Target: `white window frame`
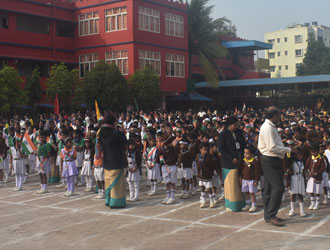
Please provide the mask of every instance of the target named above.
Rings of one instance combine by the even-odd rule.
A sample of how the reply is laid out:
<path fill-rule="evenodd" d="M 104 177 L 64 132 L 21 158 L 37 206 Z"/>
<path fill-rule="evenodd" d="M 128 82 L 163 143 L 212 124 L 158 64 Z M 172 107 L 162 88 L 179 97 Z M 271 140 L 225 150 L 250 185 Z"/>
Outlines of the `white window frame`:
<path fill-rule="evenodd" d="M 128 15 L 126 6 L 121 6 L 123 7 L 119 7 L 107 9 L 105 11 L 105 32 L 113 32 L 118 31 L 127 30 L 127 25 L 128 27 L 127 21 Z M 118 29 L 119 25 L 118 18 L 120 15 L 122 18 L 122 27 L 124 27 L 124 19 L 126 16 L 126 28 Z M 111 17 L 112 17 L 115 16 L 115 29 L 113 30 L 111 30 L 112 25 L 111 24 Z M 107 30 L 107 22 L 108 18 L 110 21 L 109 21 L 110 23 L 109 30 Z M 114 10 L 116 10 L 119 9 L 119 13 L 114 14 Z M 125 10 L 126 8 L 126 12 L 122 12 L 124 8 Z M 111 12 L 111 14 L 108 13 Z"/>
<path fill-rule="evenodd" d="M 288 56 L 288 51 L 285 51 L 285 56 Z"/>
<path fill-rule="evenodd" d="M 295 43 L 302 43 L 303 41 L 303 36 L 301 35 L 296 35 L 294 36 L 295 38 Z M 298 36 L 300 38 L 301 39 L 297 40 Z"/>
<path fill-rule="evenodd" d="M 128 54 L 128 50 L 113 50 L 115 51 L 111 51 L 105 52 L 105 62 L 111 64 L 111 63 L 115 63 L 119 68 L 120 72 L 121 70 L 122 75 L 128 75 L 129 73 L 129 67 Z M 127 72 L 124 72 L 124 61 L 127 60 Z M 118 58 L 114 58 L 114 53 L 120 53 L 120 56 Z M 126 58 L 125 56 L 124 58 L 123 54 L 125 51 L 127 54 Z M 123 61 L 122 62 L 121 68 L 119 65 L 119 61 Z M 106 55 L 111 55 L 111 58 L 107 58 L 109 57 Z"/>
<path fill-rule="evenodd" d="M 281 38 L 277 38 L 277 43 L 280 43 Z"/>
<path fill-rule="evenodd" d="M 160 34 L 160 11 L 152 9 L 139 6 L 138 9 L 138 29 L 144 31 L 156 33 Z M 140 19 L 142 15 L 142 27 L 140 27 Z M 145 19 L 147 19 L 147 24 L 148 28 L 145 28 Z M 153 21 L 154 30 L 151 29 L 152 23 L 152 19 Z M 158 19 L 158 24 L 157 22 Z"/>
<path fill-rule="evenodd" d="M 288 42 L 288 37 L 284 37 L 284 42 Z"/>
<path fill-rule="evenodd" d="M 280 57 L 281 56 L 281 52 L 279 52 L 281 51 L 277 52 L 277 57 Z"/>
<path fill-rule="evenodd" d="M 288 65 L 285 65 L 285 70 L 288 70 L 289 66 L 288 68 Z"/>
<path fill-rule="evenodd" d="M 166 54 L 166 77 L 183 78 L 185 78 L 185 58 L 183 55 L 171 54 Z M 183 65 L 183 75 L 180 75 L 180 71 L 177 75 L 176 68 L 176 64 Z M 170 64 L 170 67 L 174 66 L 174 75 L 168 74 L 167 68 L 168 70 L 168 64 Z M 180 62 L 179 58 L 183 58 L 182 59 Z M 180 65 L 179 67 L 179 72 L 180 70 Z M 178 59 L 175 59 L 176 58 Z"/>
<path fill-rule="evenodd" d="M 177 15 L 170 13 L 166 12 L 165 15 L 165 35 L 177 37 L 184 38 L 184 17 L 179 15 Z M 173 34 L 170 34 L 170 26 L 172 22 L 173 24 Z M 180 33 L 180 28 L 178 27 L 181 27 L 181 36 Z"/>
<path fill-rule="evenodd" d="M 295 57 L 303 57 L 303 49 L 295 49 Z M 297 51 L 301 51 L 301 54 L 299 55 L 297 55 Z"/>
<path fill-rule="evenodd" d="M 161 76 L 161 68 L 162 70 L 161 63 L 161 54 L 160 52 L 152 51 L 139 50 L 139 68 L 142 69 L 143 69 L 148 65 L 152 66 L 158 76 Z M 156 63 L 159 62 L 159 72 L 158 72 Z M 141 64 L 141 60 L 145 61 L 142 63 L 144 64 L 142 68 Z M 151 62 L 154 62 L 154 66 L 153 67 Z M 147 55 L 151 53 L 151 56 Z M 158 60 L 157 57 L 157 53 L 158 55 Z M 147 62 L 149 63 L 146 63 Z"/>
<path fill-rule="evenodd" d="M 274 59 L 275 57 L 275 52 L 271 52 L 270 54 L 269 52 L 269 59 Z"/>
<path fill-rule="evenodd" d="M 79 55 L 79 77 L 82 78 L 87 74 L 85 73 L 89 71 L 94 68 L 99 61 L 99 54 L 97 53 L 90 53 L 92 54 L 87 54 Z M 81 75 L 81 65 L 85 65 L 84 70 L 84 76 Z M 88 60 L 88 56 L 92 57 L 91 58 L 91 60 Z M 86 72 L 86 70 L 86 66 L 88 66 L 88 68 Z M 86 59 L 82 60 L 83 56 Z"/>
<path fill-rule="evenodd" d="M 99 23 L 98 21 L 98 26 L 97 28 L 96 21 L 97 19 L 99 22 L 99 15 L 98 11 L 93 11 L 95 12 L 90 12 L 78 15 L 78 36 L 80 37 L 92 35 L 99 34 Z M 82 24 L 84 29 L 84 23 L 87 22 L 88 22 L 88 28 L 87 26 L 88 31 L 87 33 L 84 31 L 84 34 L 80 34 L 81 26 Z M 94 33 L 91 33 L 91 24 L 93 20 L 94 22 Z M 90 13 L 92 16 L 92 18 L 87 18 L 87 17 Z M 96 31 L 97 29 L 97 33 Z"/>
<path fill-rule="evenodd" d="M 270 44 L 274 44 L 275 43 L 275 39 L 268 39 L 268 43 Z"/>

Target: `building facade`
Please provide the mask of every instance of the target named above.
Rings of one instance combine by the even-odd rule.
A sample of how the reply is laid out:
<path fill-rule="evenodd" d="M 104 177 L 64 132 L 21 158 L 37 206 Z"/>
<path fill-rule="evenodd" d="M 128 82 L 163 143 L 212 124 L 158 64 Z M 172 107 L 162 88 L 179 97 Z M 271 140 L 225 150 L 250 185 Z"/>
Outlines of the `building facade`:
<path fill-rule="evenodd" d="M 71 68 L 79 67 L 79 73 L 81 78 L 101 60 L 111 63 L 116 63 L 124 76 L 129 78 L 137 69 L 142 69 L 147 65 L 151 65 L 160 77 L 161 81 L 161 90 L 167 94 L 185 91 L 188 77 L 188 37 L 186 5 L 173 1 L 159 0 L 82 0 L 69 2 L 65 0 L 2 0 L 0 7 L 0 65 L 7 64 L 16 68 L 22 77 L 28 76 L 36 65 L 40 68 L 41 74 L 46 79 L 53 64 L 64 62 Z"/>
<path fill-rule="evenodd" d="M 285 28 L 277 31 L 271 32 L 267 32 L 264 36 L 265 42 L 269 43 L 273 45 L 273 49 L 269 50 L 265 55 L 268 60 L 269 58 L 271 76 L 272 78 L 277 77 L 291 77 L 296 76 L 296 70 L 303 62 L 304 57 L 307 50 L 309 34 L 314 34 L 315 38 L 319 41 L 323 41 L 326 47 L 330 47 L 330 27 L 320 25 L 316 22 L 312 22 L 312 24 L 306 23 L 302 25 L 300 24 L 288 26 Z"/>

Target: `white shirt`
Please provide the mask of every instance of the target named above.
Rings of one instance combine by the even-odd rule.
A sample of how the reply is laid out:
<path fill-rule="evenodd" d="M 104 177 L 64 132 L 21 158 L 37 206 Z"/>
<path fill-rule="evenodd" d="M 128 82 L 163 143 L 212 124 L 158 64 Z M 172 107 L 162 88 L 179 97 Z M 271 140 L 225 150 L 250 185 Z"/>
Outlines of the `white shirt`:
<path fill-rule="evenodd" d="M 269 120 L 267 118 L 261 127 L 259 136 L 258 147 L 259 150 L 262 155 L 273 157 L 278 157 L 282 159 L 284 159 L 285 154 L 291 152 L 291 149 L 287 147 L 284 147 L 283 142 L 282 144 L 281 138 L 277 131 L 277 129 L 273 123 Z"/>

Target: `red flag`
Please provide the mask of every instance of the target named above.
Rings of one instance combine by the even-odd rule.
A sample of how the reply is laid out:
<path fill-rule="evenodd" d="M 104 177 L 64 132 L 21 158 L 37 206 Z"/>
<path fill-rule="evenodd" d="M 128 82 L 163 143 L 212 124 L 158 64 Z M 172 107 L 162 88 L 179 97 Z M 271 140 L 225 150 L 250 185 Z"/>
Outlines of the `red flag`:
<path fill-rule="evenodd" d="M 58 96 L 56 93 L 56 97 L 54 107 L 54 113 L 57 115 L 59 115 L 59 105 Z"/>

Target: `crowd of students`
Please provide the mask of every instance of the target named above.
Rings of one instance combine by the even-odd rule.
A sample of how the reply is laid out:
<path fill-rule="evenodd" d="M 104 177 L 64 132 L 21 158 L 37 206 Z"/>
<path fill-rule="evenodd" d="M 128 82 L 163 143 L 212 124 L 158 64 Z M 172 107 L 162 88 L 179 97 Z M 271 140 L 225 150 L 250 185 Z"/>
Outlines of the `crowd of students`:
<path fill-rule="evenodd" d="M 259 163 L 258 138 L 259 130 L 265 119 L 264 110 L 247 109 L 221 112 L 208 110 L 192 111 L 175 111 L 133 112 L 116 114 L 116 129 L 125 133 L 127 141 L 126 162 L 126 175 L 129 191 L 127 202 L 139 201 L 141 180 L 147 178 L 150 189 L 147 195 L 152 196 L 166 191 L 166 196 L 162 203 L 168 205 L 176 202 L 175 194 L 178 190 L 178 181 L 182 190 L 181 199 L 188 199 L 200 192 L 200 208 L 215 208 L 218 202 L 231 192 L 230 185 L 223 185 L 227 173 L 223 171 L 224 154 L 230 154 L 221 145 L 221 136 L 234 118 L 245 140 L 240 146 L 240 153 L 237 163 L 240 191 L 244 194 L 245 200 L 242 211 L 257 212 L 256 194 L 263 186 L 263 172 Z M 48 193 L 48 183 L 59 183 L 56 187 L 65 189 L 64 197 L 74 196 L 76 186 L 86 185 L 85 192 L 94 192 L 94 182 L 98 191 L 97 199 L 105 199 L 105 192 L 103 162 L 103 149 L 99 139 L 99 132 L 104 125 L 104 118 L 107 113 L 97 119 L 94 112 L 53 115 L 42 114 L 35 120 L 28 115 L 23 118 L 15 116 L 11 119 L 1 119 L 0 126 L 0 187 L 6 186 L 9 176 L 15 175 L 16 190 L 21 191 L 30 174 L 37 172 L 40 177 L 40 189 L 37 194 Z M 287 153 L 283 161 L 284 181 L 287 192 L 284 196 L 291 196 L 289 216 L 295 216 L 295 202 L 299 201 L 300 215 L 305 217 L 304 198 L 308 192 L 310 201 L 309 209 L 316 210 L 320 208 L 321 196 L 325 196 L 322 203 L 327 204 L 330 197 L 329 182 L 330 166 L 330 115 L 324 110 L 314 111 L 307 108 L 290 108 L 282 110 L 278 131 L 284 144 L 291 148 L 291 153 Z M 26 134 L 36 148 L 35 152 L 26 151 Z M 223 198 L 223 188 L 226 194 Z"/>

